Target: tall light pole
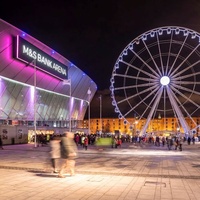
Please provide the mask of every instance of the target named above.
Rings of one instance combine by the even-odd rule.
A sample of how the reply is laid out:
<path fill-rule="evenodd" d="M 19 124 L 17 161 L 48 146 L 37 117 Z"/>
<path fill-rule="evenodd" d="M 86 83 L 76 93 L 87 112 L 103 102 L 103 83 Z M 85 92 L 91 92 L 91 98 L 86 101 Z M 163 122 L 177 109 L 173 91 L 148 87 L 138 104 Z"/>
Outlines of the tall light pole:
<path fill-rule="evenodd" d="M 70 97 L 69 104 L 69 109 L 68 107 L 69 111 L 69 132 L 71 132 L 72 131 L 71 126 L 71 79 L 65 79 L 67 80 L 63 80 L 63 84 L 65 85 L 69 85 L 70 87 L 70 93 L 69 91 L 70 95 L 69 93 Z"/>
<path fill-rule="evenodd" d="M 36 80 L 37 82 L 36 75 L 36 59 L 34 59 L 32 63 L 33 63 L 34 67 L 34 131 L 35 135 L 34 142 L 36 148 L 37 146 L 37 137 L 36 128 L 37 130 L 36 125 Z"/>
<path fill-rule="evenodd" d="M 88 135 L 90 135 L 90 100 L 91 92 L 90 87 L 87 92 L 88 96 L 88 102 L 89 100 L 88 107 Z"/>
<path fill-rule="evenodd" d="M 100 97 L 100 133 L 102 133 L 102 95 L 100 95 L 99 99 Z"/>

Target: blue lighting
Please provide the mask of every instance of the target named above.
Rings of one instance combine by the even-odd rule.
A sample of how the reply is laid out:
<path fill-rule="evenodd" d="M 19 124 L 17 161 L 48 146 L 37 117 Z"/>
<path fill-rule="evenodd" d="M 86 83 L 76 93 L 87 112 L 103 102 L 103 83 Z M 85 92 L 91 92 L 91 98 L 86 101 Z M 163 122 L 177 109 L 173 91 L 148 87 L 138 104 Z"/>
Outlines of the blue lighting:
<path fill-rule="evenodd" d="M 52 50 L 52 54 L 55 54 L 55 52 L 56 51 Z"/>
<path fill-rule="evenodd" d="M 26 35 L 26 33 L 23 32 L 22 35 L 24 38 Z"/>

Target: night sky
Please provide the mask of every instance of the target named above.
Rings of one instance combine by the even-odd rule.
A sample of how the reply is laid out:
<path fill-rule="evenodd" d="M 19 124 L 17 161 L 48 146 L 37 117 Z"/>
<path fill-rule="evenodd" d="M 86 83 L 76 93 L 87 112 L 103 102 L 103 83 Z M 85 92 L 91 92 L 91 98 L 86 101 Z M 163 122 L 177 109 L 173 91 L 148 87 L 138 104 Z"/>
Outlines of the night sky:
<path fill-rule="evenodd" d="M 110 91 L 109 92 L 111 74 L 116 60 L 125 47 L 137 36 L 151 29 L 163 26 L 180 26 L 192 29 L 200 33 L 200 0 L 105 0 L 78 0 L 59 0 L 55 1 L 49 0 L 33 0 L 19 0 L 11 3 L 10 1 L 4 1 L 0 8 L 0 18 L 4 20 L 29 34 L 40 41 L 53 49 L 65 57 L 72 62 L 94 80 L 98 87 L 98 90 L 91 104 L 91 118 L 99 117 L 100 109 L 100 102 L 98 97 L 102 94 L 102 117 L 118 117 L 114 112 L 114 108 L 111 104 Z"/>

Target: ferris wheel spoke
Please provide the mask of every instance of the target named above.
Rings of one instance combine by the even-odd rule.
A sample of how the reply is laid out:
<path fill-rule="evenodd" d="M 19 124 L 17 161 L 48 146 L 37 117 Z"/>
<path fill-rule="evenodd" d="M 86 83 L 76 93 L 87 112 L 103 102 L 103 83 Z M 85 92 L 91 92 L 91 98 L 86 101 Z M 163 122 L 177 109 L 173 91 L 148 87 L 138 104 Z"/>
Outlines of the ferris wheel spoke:
<path fill-rule="evenodd" d="M 173 87 L 174 88 L 180 89 L 185 91 L 199 95 L 200 95 L 200 92 L 194 91 L 196 90 L 192 90 L 190 89 L 179 85 L 171 84 Z"/>
<path fill-rule="evenodd" d="M 187 67 L 182 70 L 174 75 L 173 74 L 173 78 L 179 76 L 185 72 L 186 71 L 190 69 L 199 63 L 200 63 L 200 60 L 198 60 L 198 61 Z M 197 67 L 199 67 L 198 65 Z"/>
<path fill-rule="evenodd" d="M 200 44 L 198 44 L 191 52 L 181 63 L 182 64 L 180 64 L 175 68 L 177 69 L 173 69 L 175 70 L 169 75 L 173 76 L 179 69 L 183 64 L 184 63 L 185 63 L 192 54 L 196 51 Z"/>
<path fill-rule="evenodd" d="M 155 100 L 153 105 L 147 118 L 146 122 L 141 131 L 141 135 L 144 135 L 142 134 L 146 133 L 147 128 L 149 124 L 154 112 L 155 112 L 155 109 L 159 103 L 160 100 L 162 95 L 163 87 L 160 87 L 160 88 L 157 92 L 155 96 L 156 99 Z"/>
<path fill-rule="evenodd" d="M 154 70 L 153 69 L 153 68 L 146 63 L 135 51 L 131 50 L 132 53 L 139 59 L 143 62 L 143 64 L 149 68 L 149 70 L 151 70 L 153 74 L 157 77 L 160 75 Z"/>
<path fill-rule="evenodd" d="M 160 76 L 162 75 L 160 69 L 159 70 L 158 66 L 155 61 L 149 49 L 144 41 L 143 42 L 143 43 L 151 58 L 151 59 L 153 62 Z"/>
<path fill-rule="evenodd" d="M 179 94 L 185 99 L 194 105 L 198 108 L 200 108 L 200 106 L 192 100 L 186 96 L 181 92 L 174 87 L 173 86 L 172 84 L 171 88 L 172 86 L 172 90 Z"/>
<path fill-rule="evenodd" d="M 137 97 L 137 96 L 150 91 L 155 89 L 156 88 L 158 87 L 154 85 L 154 86 L 141 91 L 142 92 L 137 93 L 133 95 L 118 102 L 116 103 L 118 104 L 122 103 L 135 97 Z"/>
<path fill-rule="evenodd" d="M 186 133 L 189 131 L 189 127 L 187 123 L 184 118 L 183 114 L 180 109 L 173 95 L 173 92 L 170 88 L 170 87 L 165 88 L 167 89 L 167 93 L 169 97 L 169 99 L 171 103 L 171 104 L 173 107 L 176 113 L 183 128 Z"/>
<path fill-rule="evenodd" d="M 126 113 L 123 115 L 126 116 L 141 104 L 148 98 L 152 95 L 155 94 L 156 91 L 158 91 L 157 87 L 156 89 L 155 89 L 152 91 L 144 98 L 137 104 L 133 107 Z"/>
<path fill-rule="evenodd" d="M 123 63 L 129 66 L 130 67 L 131 67 L 139 71 L 140 72 L 145 74 L 149 76 L 150 77 L 155 79 L 157 77 L 155 76 L 154 75 L 143 70 L 133 65 L 128 63 L 125 61 L 120 61 Z"/>
<path fill-rule="evenodd" d="M 160 41 L 158 36 L 158 32 L 156 35 L 158 45 L 159 55 L 161 65 L 162 73 L 163 74 L 164 74 L 164 70 L 163 65 L 162 55 L 160 45 Z"/>
<path fill-rule="evenodd" d="M 121 74 L 114 74 L 114 76 L 118 77 L 129 78 L 130 79 L 134 79 L 135 81 L 135 79 L 149 82 L 158 82 L 154 79 L 148 78 L 148 79 L 144 77 L 133 76 Z"/>
<path fill-rule="evenodd" d="M 191 120 L 192 120 L 194 124 L 195 122 L 192 117 L 191 117 L 189 113 L 185 108 L 178 98 L 177 97 L 173 91 L 172 94 L 175 100 L 177 101 L 179 105 L 185 112 L 190 119 Z"/>
<path fill-rule="evenodd" d="M 147 104 L 146 108 L 140 116 L 140 119 L 142 119 L 147 111 L 147 110 L 151 108 L 149 107 L 153 104 L 155 97 L 156 99 L 156 95 L 154 95 L 152 99 L 148 105 Z"/>
<path fill-rule="evenodd" d="M 195 85 L 193 84 L 198 85 L 200 84 L 200 82 L 192 81 L 174 81 L 173 79 L 173 84 L 175 85 L 176 83 L 177 87 L 179 85 Z"/>
<path fill-rule="evenodd" d="M 144 87 L 155 86 L 155 83 L 148 83 L 144 84 L 141 84 L 128 86 L 116 87 L 115 90 L 122 90 L 135 88 Z"/>
<path fill-rule="evenodd" d="M 177 77 L 173 76 L 173 81 L 179 80 L 183 80 L 187 78 L 193 77 L 197 75 L 200 75 L 200 72 L 194 72 L 196 73 L 188 74 L 183 76 Z"/>
<path fill-rule="evenodd" d="M 167 61 L 165 73 L 166 74 L 168 75 L 169 62 L 170 58 L 171 51 L 172 45 L 173 32 L 172 32 L 169 44 L 169 49 L 167 59 Z"/>
<path fill-rule="evenodd" d="M 169 71 L 169 75 L 170 74 L 175 65 L 175 64 L 177 61 L 178 57 L 179 57 L 182 50 L 188 37 L 189 36 L 186 36 L 183 43 L 182 44 L 177 55 L 176 56 L 174 61 Z"/>

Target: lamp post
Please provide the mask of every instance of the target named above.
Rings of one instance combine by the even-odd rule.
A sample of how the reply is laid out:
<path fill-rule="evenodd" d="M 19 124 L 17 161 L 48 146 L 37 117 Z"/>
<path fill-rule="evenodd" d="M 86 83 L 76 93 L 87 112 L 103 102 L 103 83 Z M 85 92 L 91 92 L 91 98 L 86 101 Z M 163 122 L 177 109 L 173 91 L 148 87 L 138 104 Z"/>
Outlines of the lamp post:
<path fill-rule="evenodd" d="M 135 128 L 136 134 L 137 136 L 137 127 L 138 121 L 136 119 L 135 124 Z"/>
<path fill-rule="evenodd" d="M 36 128 L 37 130 L 36 125 L 36 80 L 37 82 L 36 75 L 36 60 L 35 58 L 32 62 L 34 66 L 34 131 L 35 135 L 34 142 L 35 147 L 37 147 L 37 137 Z"/>
<path fill-rule="evenodd" d="M 36 99 L 36 83 L 37 85 L 36 80 L 37 82 L 36 75 L 36 59 L 34 59 L 29 63 L 27 63 L 26 67 L 30 66 L 30 65 L 34 67 L 34 85 L 33 83 L 34 87 L 33 102 L 34 106 L 33 104 L 33 116 L 34 114 L 33 118 L 35 119 L 33 119 L 34 123 L 33 121 L 34 125 L 33 123 L 34 129 L 34 137 L 35 135 L 34 142 L 34 146 L 37 147 L 37 139 L 36 128 L 37 130 L 36 125 L 36 102 L 37 104 Z"/>
<path fill-rule="evenodd" d="M 72 129 L 71 128 L 71 79 L 65 79 L 67 80 L 63 80 L 63 84 L 65 85 L 69 85 L 70 87 L 70 93 L 69 91 L 70 95 L 69 93 L 70 97 L 69 104 L 69 109 L 68 107 L 69 111 L 69 131 L 70 133 Z"/>
<path fill-rule="evenodd" d="M 88 102 L 89 100 L 88 107 L 88 135 L 90 135 L 90 98 L 91 92 L 90 87 L 87 92 L 88 96 Z"/>
<path fill-rule="evenodd" d="M 100 97 L 100 133 L 102 133 L 102 96 L 100 95 L 99 99 Z"/>

